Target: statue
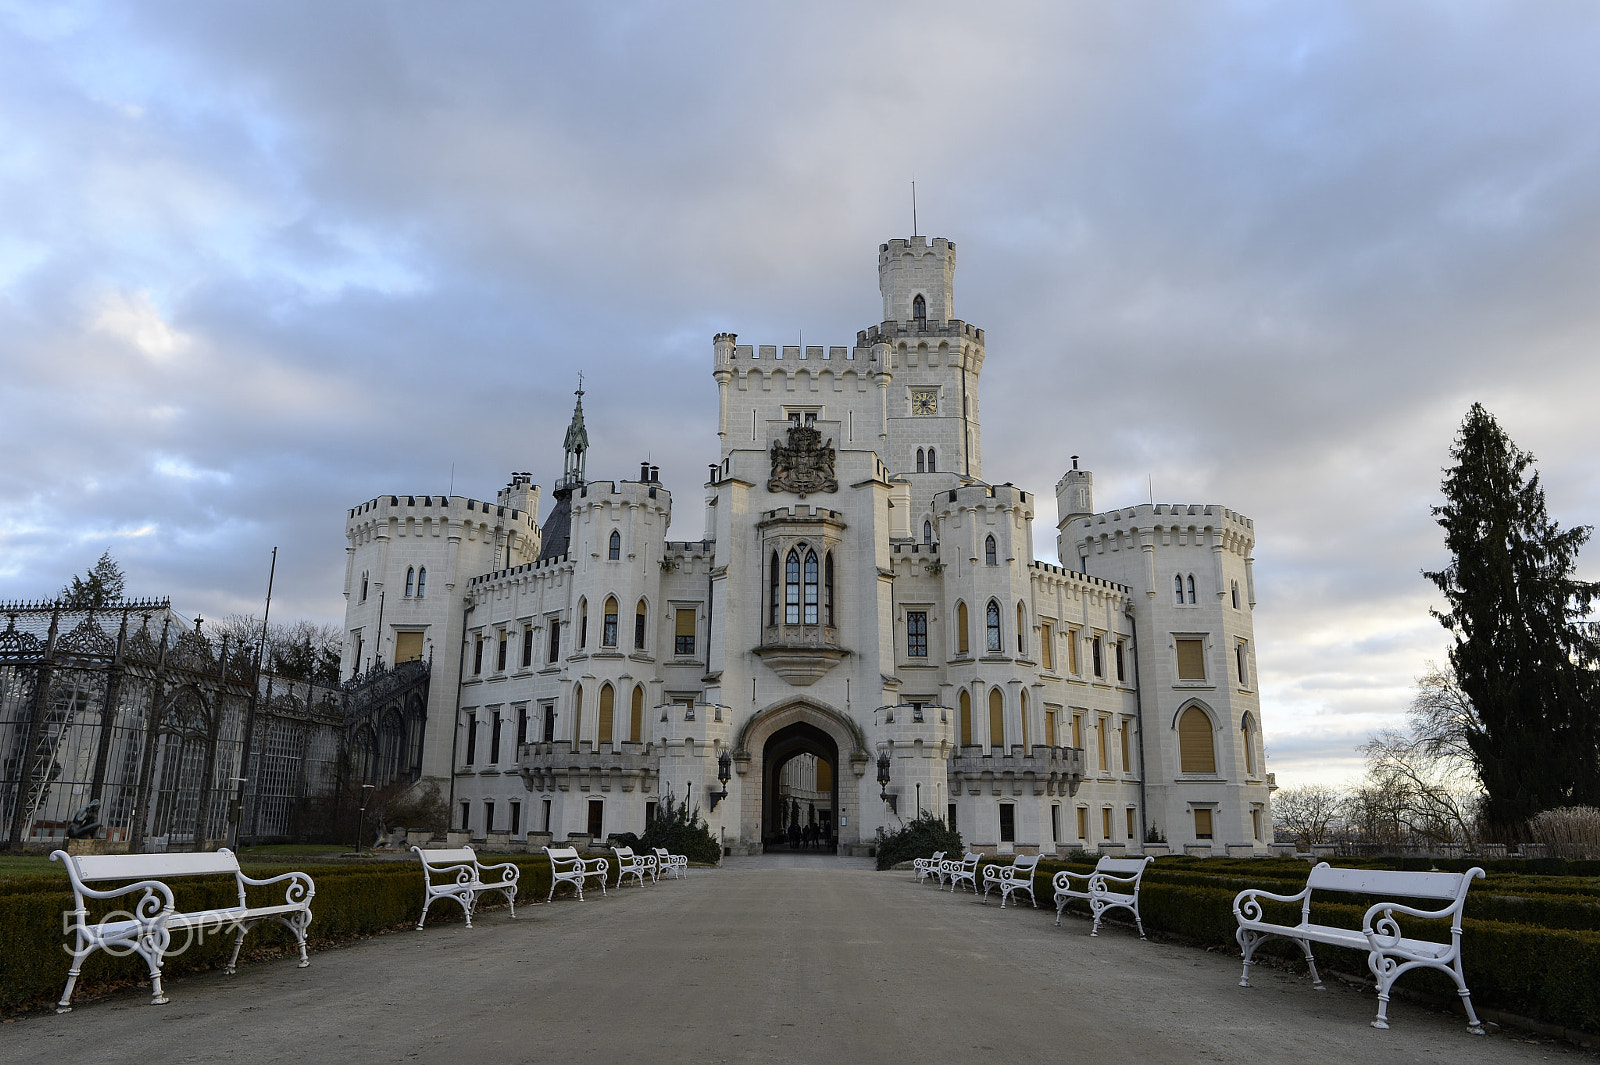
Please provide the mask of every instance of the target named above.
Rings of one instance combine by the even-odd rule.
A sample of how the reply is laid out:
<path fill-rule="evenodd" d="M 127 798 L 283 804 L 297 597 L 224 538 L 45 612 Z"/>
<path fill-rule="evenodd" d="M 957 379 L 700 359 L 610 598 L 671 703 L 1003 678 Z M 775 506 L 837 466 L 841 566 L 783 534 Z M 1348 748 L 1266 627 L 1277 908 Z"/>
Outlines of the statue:
<path fill-rule="evenodd" d="M 77 811 L 72 817 L 67 830 L 67 839 L 94 839 L 103 827 L 99 815 L 100 801 L 96 798 Z"/>

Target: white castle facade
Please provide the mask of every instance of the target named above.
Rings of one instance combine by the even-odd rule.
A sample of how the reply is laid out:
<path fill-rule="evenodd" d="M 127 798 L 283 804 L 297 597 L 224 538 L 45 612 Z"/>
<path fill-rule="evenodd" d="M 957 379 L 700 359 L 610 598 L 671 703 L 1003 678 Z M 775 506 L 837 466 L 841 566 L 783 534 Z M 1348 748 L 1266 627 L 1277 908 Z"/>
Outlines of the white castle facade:
<path fill-rule="evenodd" d="M 673 500 L 649 465 L 633 481 L 586 480 L 582 392 L 566 439 L 567 465 L 541 528 L 539 489 L 518 473 L 492 504 L 460 496 L 383 495 L 349 510 L 345 673 L 424 656 L 432 661 L 426 728 L 382 741 L 406 748 L 392 759 L 449 790 L 454 828 L 476 836 L 595 837 L 644 829 L 657 804 L 688 793 L 731 853 L 757 851 L 799 819 L 851 851 L 920 809 L 950 818 L 969 844 L 994 852 L 1141 849 L 1146 839 L 1263 854 L 1271 840 L 1270 775 L 1265 772 L 1253 638 L 1252 521 L 1219 505 L 1154 505 L 1095 513 L 1090 474 L 1073 461 L 1056 487 L 1059 565 L 1033 559 L 1034 494 L 985 478 L 979 413 L 985 332 L 954 317 L 954 244 L 918 236 L 882 244 L 878 260 L 884 319 L 846 347 L 751 346 L 719 333 L 712 351 L 719 414 L 716 464 L 709 466 L 702 538 L 668 541 Z"/>

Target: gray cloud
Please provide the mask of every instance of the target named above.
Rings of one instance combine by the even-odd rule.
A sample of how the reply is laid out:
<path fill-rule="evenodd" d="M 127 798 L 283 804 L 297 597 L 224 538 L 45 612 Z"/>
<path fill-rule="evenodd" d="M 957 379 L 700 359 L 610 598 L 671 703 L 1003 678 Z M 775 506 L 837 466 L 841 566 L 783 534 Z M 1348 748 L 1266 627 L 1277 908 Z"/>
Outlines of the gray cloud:
<path fill-rule="evenodd" d="M 344 508 L 386 491 L 462 490 L 486 496 L 518 468 L 549 484 L 577 373 L 586 373 L 593 475 L 622 476 L 649 453 L 676 494 L 675 536 L 698 536 L 700 470 L 715 456 L 709 336 L 728 328 L 757 343 L 847 343 L 877 316 L 875 246 L 908 228 L 907 182 L 917 177 L 922 229 L 959 242 L 958 313 L 989 331 L 982 409 L 988 475 L 1039 491 L 1039 553 L 1054 555 L 1052 486 L 1073 452 L 1095 470 L 1102 507 L 1157 499 L 1221 502 L 1257 520 L 1258 639 L 1268 740 L 1281 781 L 1358 772 L 1352 749 L 1368 729 L 1399 720 L 1415 677 L 1445 646 L 1420 571 L 1443 560 L 1429 512 L 1451 435 L 1470 401 L 1483 400 L 1540 460 L 1554 514 L 1567 524 L 1591 523 L 1600 507 L 1590 428 L 1600 340 L 1600 127 L 1594 122 L 1600 18 L 1583 5 L 1019 5 L 977 14 L 962 5 L 766 6 L 170 4 L 15 7 L 0 17 L 0 424 L 10 461 L 0 465 L 0 597 L 47 595 L 109 547 L 128 567 L 132 588 L 210 615 L 254 606 L 273 544 L 281 546 L 277 611 L 338 618 Z"/>

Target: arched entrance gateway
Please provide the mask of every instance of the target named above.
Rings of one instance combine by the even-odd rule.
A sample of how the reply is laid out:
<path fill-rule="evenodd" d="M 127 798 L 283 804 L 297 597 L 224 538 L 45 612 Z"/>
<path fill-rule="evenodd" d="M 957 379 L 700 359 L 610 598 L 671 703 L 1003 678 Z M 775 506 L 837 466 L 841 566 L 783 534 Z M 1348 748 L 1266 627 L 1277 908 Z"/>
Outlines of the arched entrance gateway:
<path fill-rule="evenodd" d="M 857 784 L 868 762 L 863 735 L 854 721 L 832 709 L 800 701 L 764 711 L 747 720 L 735 743 L 735 758 L 740 770 L 741 838 L 752 850 L 789 848 L 788 829 L 792 821 L 800 830 L 814 824 L 824 847 L 835 849 L 839 843 L 857 843 L 859 832 Z"/>
<path fill-rule="evenodd" d="M 819 841 L 823 849 L 836 850 L 836 829 L 838 748 L 832 738 L 816 726 L 800 720 L 774 732 L 763 747 L 762 838 L 767 849 L 789 849 L 795 837 L 807 843 Z"/>

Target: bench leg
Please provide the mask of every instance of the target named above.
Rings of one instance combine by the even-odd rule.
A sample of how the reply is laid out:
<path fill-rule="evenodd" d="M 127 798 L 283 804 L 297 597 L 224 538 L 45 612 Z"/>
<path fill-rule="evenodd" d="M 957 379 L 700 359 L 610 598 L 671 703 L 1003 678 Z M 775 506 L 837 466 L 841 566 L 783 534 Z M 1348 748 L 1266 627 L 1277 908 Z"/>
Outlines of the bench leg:
<path fill-rule="evenodd" d="M 515 902 L 516 888 L 502 889 L 502 893 L 507 897 L 511 919 L 516 919 Z"/>
<path fill-rule="evenodd" d="M 296 937 L 300 954 L 300 960 L 296 967 L 309 967 L 306 943 L 306 931 L 312 918 L 311 912 L 307 911 L 290 919 L 287 923 Z"/>
<path fill-rule="evenodd" d="M 1323 991 L 1325 988 L 1316 967 L 1314 957 L 1308 940 L 1300 941 L 1308 966 L 1313 983 L 1313 990 Z"/>
<path fill-rule="evenodd" d="M 84 959 L 95 948 L 82 945 L 81 938 L 79 946 L 73 953 L 72 965 L 69 970 L 69 977 L 56 1010 L 57 1014 L 63 1014 L 71 1010 L 70 1002 L 79 977 Z"/>
<path fill-rule="evenodd" d="M 1141 940 L 1145 940 L 1146 936 L 1142 927 L 1142 922 L 1136 900 L 1134 904 L 1131 908 Z"/>
<path fill-rule="evenodd" d="M 416 929 L 421 930 L 423 929 L 427 913 L 434 898 L 430 897 L 426 898 L 419 919 Z"/>
<path fill-rule="evenodd" d="M 1103 915 L 1106 908 L 1103 904 L 1099 904 L 1097 900 L 1091 900 L 1091 909 L 1093 917 L 1093 923 L 1091 931 L 1091 937 L 1097 937 Z"/>
<path fill-rule="evenodd" d="M 249 925 L 242 921 L 238 924 L 235 936 L 235 941 L 232 953 L 228 962 L 224 969 L 224 974 L 231 975 L 236 973 L 237 960 L 240 954 L 243 940 L 248 929 Z"/>
<path fill-rule="evenodd" d="M 1265 937 L 1240 927 L 1235 934 L 1241 948 L 1243 961 L 1243 969 L 1239 983 L 1239 987 L 1250 987 L 1249 978 L 1249 972 L 1253 958 L 1253 953 L 1259 943 Z"/>

